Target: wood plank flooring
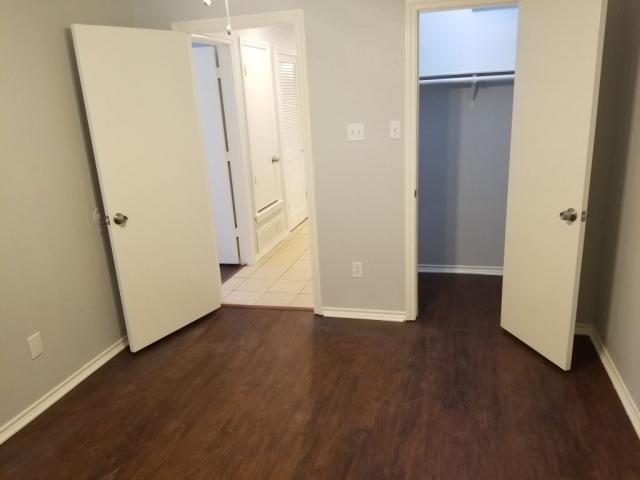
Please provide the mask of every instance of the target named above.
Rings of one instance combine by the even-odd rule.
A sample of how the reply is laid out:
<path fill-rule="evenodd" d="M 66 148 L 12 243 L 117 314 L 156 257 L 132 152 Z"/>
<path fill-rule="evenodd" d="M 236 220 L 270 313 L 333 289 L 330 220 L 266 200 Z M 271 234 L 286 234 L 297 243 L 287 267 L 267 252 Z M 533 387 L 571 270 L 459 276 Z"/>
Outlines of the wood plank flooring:
<path fill-rule="evenodd" d="M 0 447 L 0 478 L 5 479 L 435 479 L 640 479 L 640 443 L 588 338 L 576 338 L 574 371 L 564 373 L 499 328 L 500 277 L 431 274 L 420 276 L 420 319 L 406 324 L 315 317 L 312 312 L 224 308 L 139 353 L 124 351 Z"/>

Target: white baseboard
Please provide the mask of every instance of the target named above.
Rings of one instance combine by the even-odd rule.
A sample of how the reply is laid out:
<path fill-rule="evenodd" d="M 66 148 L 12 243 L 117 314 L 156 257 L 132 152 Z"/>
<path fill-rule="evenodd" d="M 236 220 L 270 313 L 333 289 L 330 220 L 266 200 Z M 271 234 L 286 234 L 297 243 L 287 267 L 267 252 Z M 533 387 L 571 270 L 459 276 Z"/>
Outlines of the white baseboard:
<path fill-rule="evenodd" d="M 576 324 L 575 334 L 580 335 L 585 335 L 589 336 L 614 387 L 633 426 L 640 438 L 640 411 L 619 373 L 613 361 L 597 331 L 592 325 L 586 324 Z"/>
<path fill-rule="evenodd" d="M 357 319 L 402 322 L 406 321 L 406 312 L 402 311 L 375 310 L 363 309 L 337 308 L 326 307 L 322 309 L 322 315 L 326 317 Z"/>
<path fill-rule="evenodd" d="M 592 325 L 583 323 L 576 323 L 575 328 L 574 335 L 588 336 L 592 337 L 591 336 L 593 328 Z"/>
<path fill-rule="evenodd" d="M 99 368 L 128 346 L 128 338 L 125 336 L 81 368 L 11 420 L 0 428 L 0 445 L 33 420 Z"/>
<path fill-rule="evenodd" d="M 451 265 L 440 265 L 418 264 L 418 273 L 443 273 L 466 274 L 488 275 L 501 276 L 503 275 L 503 267 L 477 266 Z"/>

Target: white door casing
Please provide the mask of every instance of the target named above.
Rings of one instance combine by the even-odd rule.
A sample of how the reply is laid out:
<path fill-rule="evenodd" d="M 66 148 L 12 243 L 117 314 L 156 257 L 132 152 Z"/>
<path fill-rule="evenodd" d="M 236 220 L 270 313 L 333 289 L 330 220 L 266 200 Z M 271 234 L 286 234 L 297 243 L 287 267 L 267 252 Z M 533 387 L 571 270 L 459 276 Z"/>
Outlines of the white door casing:
<path fill-rule="evenodd" d="M 256 214 L 280 199 L 276 164 L 272 159 L 277 156 L 274 102 L 270 48 L 268 44 L 240 39 L 244 94 L 250 156 L 253 179 L 253 188 Z"/>
<path fill-rule="evenodd" d="M 585 225 L 580 218 L 587 206 L 599 89 L 602 50 L 607 0 L 520 0 L 512 138 L 509 177 L 501 326 L 564 370 L 570 369 L 574 334 Z M 559 213 L 571 207 L 577 210 L 577 220 L 572 223 L 560 220 Z"/>
<path fill-rule="evenodd" d="M 580 222 L 580 214 L 587 206 L 607 0 L 407 0 L 405 17 L 407 33 L 405 119 L 406 123 L 405 154 L 405 206 L 406 318 L 413 321 L 417 315 L 417 204 L 418 34 L 419 13 L 426 11 L 519 4 L 519 22 L 508 202 L 501 326 L 563 369 L 570 369 L 585 224 Z M 578 219 L 572 224 L 559 220 L 559 213 L 571 207 L 578 211 Z"/>
<path fill-rule="evenodd" d="M 293 229 L 308 216 L 304 161 L 304 149 L 302 141 L 299 97 L 298 96 L 298 72 L 297 57 L 295 53 L 281 51 L 276 48 L 276 78 L 281 149 L 282 155 L 282 167 L 288 228 Z"/>
<path fill-rule="evenodd" d="M 193 48 L 194 74 L 196 79 L 198 99 L 201 122 L 203 130 L 202 135 L 205 148 L 209 183 L 215 226 L 219 262 L 225 264 L 238 264 L 240 260 L 239 256 L 230 173 L 225 135 L 219 80 L 217 75 L 215 55 L 215 46 L 209 45 L 205 46 L 201 45 Z"/>
<path fill-rule="evenodd" d="M 106 214 L 112 219 L 108 227 L 131 350 L 136 351 L 220 307 L 221 299 L 220 277 L 205 161 L 192 67 L 191 40 L 187 34 L 166 31 L 80 25 L 72 25 L 72 31 L 93 147 Z M 117 212 L 128 216 L 127 224 L 117 225 L 113 220 Z"/>

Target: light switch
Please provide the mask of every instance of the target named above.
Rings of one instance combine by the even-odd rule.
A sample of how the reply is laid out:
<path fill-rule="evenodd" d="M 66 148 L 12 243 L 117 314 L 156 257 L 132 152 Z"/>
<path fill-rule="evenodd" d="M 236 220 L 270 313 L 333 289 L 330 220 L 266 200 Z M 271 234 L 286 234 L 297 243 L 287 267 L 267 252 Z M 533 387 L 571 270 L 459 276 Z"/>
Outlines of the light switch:
<path fill-rule="evenodd" d="M 348 141 L 364 141 L 364 124 L 348 124 L 347 127 Z"/>
<path fill-rule="evenodd" d="M 39 331 L 37 332 L 31 336 L 27 338 L 32 358 L 34 359 L 43 353 L 43 346 Z"/>
<path fill-rule="evenodd" d="M 391 121 L 390 124 L 390 138 L 393 139 L 401 139 L 400 121 Z"/>

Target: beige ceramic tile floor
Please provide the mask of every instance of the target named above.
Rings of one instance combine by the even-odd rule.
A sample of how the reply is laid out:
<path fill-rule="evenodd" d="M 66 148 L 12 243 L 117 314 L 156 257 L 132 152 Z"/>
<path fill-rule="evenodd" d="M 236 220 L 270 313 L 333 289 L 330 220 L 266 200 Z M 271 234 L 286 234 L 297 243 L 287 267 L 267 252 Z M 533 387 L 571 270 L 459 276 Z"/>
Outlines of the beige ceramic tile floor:
<path fill-rule="evenodd" d="M 223 304 L 232 305 L 260 305 L 265 306 L 313 308 L 313 298 L 307 221 L 298 226 L 274 248 L 252 266 L 246 266 L 223 284 Z"/>

